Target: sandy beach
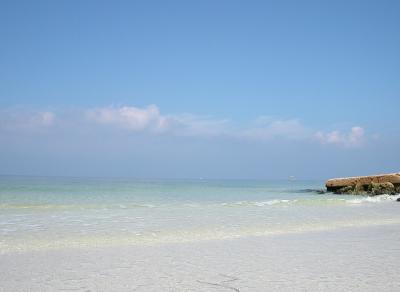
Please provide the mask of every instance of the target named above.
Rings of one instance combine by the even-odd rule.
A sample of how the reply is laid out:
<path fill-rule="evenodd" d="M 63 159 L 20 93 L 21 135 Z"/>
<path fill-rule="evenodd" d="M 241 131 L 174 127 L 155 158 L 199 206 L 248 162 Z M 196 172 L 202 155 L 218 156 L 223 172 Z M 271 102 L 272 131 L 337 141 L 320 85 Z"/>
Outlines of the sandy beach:
<path fill-rule="evenodd" d="M 400 281 L 398 273 L 400 266 L 400 225 L 388 225 L 359 228 L 345 228 L 332 231 L 311 232 L 273 236 L 247 237 L 239 239 L 151 245 L 152 246 L 124 246 L 93 249 L 67 249 L 5 254 L 0 257 L 1 282 L 0 291 L 135 291 L 334 291 L 400 291 Z"/>

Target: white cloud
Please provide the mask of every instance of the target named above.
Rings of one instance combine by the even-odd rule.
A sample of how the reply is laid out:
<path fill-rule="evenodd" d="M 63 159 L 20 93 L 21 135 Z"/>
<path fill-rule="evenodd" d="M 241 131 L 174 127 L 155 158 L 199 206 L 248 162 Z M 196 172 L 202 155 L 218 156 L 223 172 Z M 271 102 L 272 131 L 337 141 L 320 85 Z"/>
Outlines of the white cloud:
<path fill-rule="evenodd" d="M 322 144 L 333 144 L 345 147 L 353 148 L 362 146 L 365 142 L 366 138 L 365 136 L 365 132 L 363 128 L 358 126 L 351 127 L 350 133 L 342 133 L 339 131 L 334 131 L 327 133 L 320 131 L 315 134 L 315 138 Z"/>
<path fill-rule="evenodd" d="M 201 117 L 189 114 L 171 115 L 162 115 L 158 107 L 154 105 L 150 105 L 144 108 L 141 108 L 129 106 L 117 107 L 105 107 L 86 110 L 86 116 L 89 120 L 99 124 L 107 125 L 111 125 L 137 132 L 141 131 L 160 132 L 169 132 L 178 135 L 193 136 L 197 135 L 206 136 L 212 136 L 221 134 L 224 130 L 228 120 L 216 120 L 205 117 Z"/>
<path fill-rule="evenodd" d="M 94 108 L 67 113 L 63 112 L 57 118 L 57 128 L 70 129 L 75 131 L 79 125 L 100 128 L 106 126 L 123 129 L 132 132 L 138 132 L 160 134 L 160 133 L 178 136 L 205 137 L 229 137 L 242 140 L 257 141 L 287 140 L 292 141 L 314 141 L 323 144 L 329 144 L 347 148 L 362 147 L 367 139 L 363 127 L 355 126 L 347 133 L 337 131 L 327 132 L 314 130 L 306 126 L 297 119 L 278 119 L 266 116 L 261 116 L 247 126 L 235 126 L 233 122 L 227 119 L 216 119 L 205 116 L 199 116 L 191 114 L 162 114 L 156 105 L 150 105 L 142 108 L 131 106 L 111 106 Z M 35 131 L 42 129 L 55 129 L 54 125 L 56 120 L 56 114 L 51 111 L 31 111 L 14 109 L 0 110 L 0 130 L 13 131 Z"/>
<path fill-rule="evenodd" d="M 297 120 L 293 119 L 281 120 L 265 117 L 261 117 L 256 120 L 254 125 L 243 130 L 234 129 L 230 120 L 226 119 L 213 119 L 208 117 L 198 116 L 192 114 L 162 115 L 158 107 L 153 105 L 142 108 L 129 106 L 115 107 L 106 107 L 90 109 L 86 111 L 86 117 L 91 121 L 103 125 L 109 125 L 127 129 L 131 131 L 138 132 L 144 131 L 170 133 L 180 136 L 229 136 L 243 139 L 260 140 L 269 140 L 277 138 L 297 139 L 302 139 L 310 135 L 310 131 Z"/>
<path fill-rule="evenodd" d="M 155 133 L 169 133 L 180 136 L 225 136 L 248 140 L 267 141 L 278 139 L 283 139 L 295 141 L 306 140 L 316 140 L 323 144 L 332 144 L 344 147 L 359 147 L 363 145 L 366 139 L 364 133 L 364 129 L 360 127 L 353 127 L 349 133 L 345 134 L 338 131 L 334 131 L 326 133 L 322 131 L 316 132 L 302 124 L 298 119 L 278 119 L 266 116 L 262 116 L 256 119 L 253 124 L 246 128 L 238 129 L 233 127 L 232 122 L 226 119 L 215 119 L 188 114 L 170 115 L 162 115 L 158 107 L 153 104 L 143 108 L 129 106 L 96 108 L 87 110 L 86 115 L 89 120 L 101 125 L 110 125 L 134 131 L 149 131 Z"/>
<path fill-rule="evenodd" d="M 86 115 L 88 119 L 97 123 L 107 125 L 113 125 L 135 131 L 141 131 L 145 130 L 156 131 L 165 131 L 173 121 L 169 118 L 161 115 L 157 106 L 153 105 L 150 105 L 144 108 L 131 107 L 127 106 L 119 107 L 107 107 L 91 109 L 86 111 Z"/>

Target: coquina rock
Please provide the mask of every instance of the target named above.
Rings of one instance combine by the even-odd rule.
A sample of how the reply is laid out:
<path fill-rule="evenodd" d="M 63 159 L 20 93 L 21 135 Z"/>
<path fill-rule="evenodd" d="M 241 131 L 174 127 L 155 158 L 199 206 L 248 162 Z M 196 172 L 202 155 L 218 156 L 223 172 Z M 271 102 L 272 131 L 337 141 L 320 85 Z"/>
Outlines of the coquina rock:
<path fill-rule="evenodd" d="M 372 195 L 387 194 L 391 194 L 400 193 L 400 173 L 393 173 L 389 174 L 385 174 L 366 176 L 353 177 L 343 178 L 339 178 L 329 179 L 326 183 L 326 187 L 328 191 L 333 192 L 337 194 L 367 194 Z"/>

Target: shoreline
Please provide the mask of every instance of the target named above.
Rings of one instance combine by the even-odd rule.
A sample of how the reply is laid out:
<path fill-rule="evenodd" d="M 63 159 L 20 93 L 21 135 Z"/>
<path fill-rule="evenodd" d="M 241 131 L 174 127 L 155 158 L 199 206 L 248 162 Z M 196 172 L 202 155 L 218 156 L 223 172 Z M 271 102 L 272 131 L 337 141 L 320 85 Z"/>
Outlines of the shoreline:
<path fill-rule="evenodd" d="M 219 242 L 252 238 L 272 238 L 282 236 L 300 234 L 306 235 L 314 233 L 336 231 L 363 228 L 393 226 L 400 226 L 400 220 L 387 218 L 379 220 L 373 219 L 360 222 L 352 222 L 344 221 L 329 225 L 329 223 L 319 224 L 306 224 L 298 226 L 290 226 L 285 229 L 265 230 L 251 230 L 238 234 L 233 232 L 217 233 L 210 232 L 204 233 L 194 233 L 184 237 L 179 237 L 165 236 L 145 238 L 136 238 L 132 236 L 108 236 L 96 237 L 88 236 L 77 239 L 67 238 L 63 240 L 53 240 L 50 238 L 45 241 L 41 241 L 33 240 L 33 244 L 27 247 L 19 245 L 16 241 L 10 249 L 5 248 L 0 249 L 0 256 L 11 254 L 27 254 L 37 252 L 44 252 L 70 250 L 92 250 L 114 248 L 144 247 L 155 248 L 170 244 L 175 244 L 179 243 L 186 244 L 192 244 L 212 242 Z M 25 241 L 29 241 L 28 237 Z"/>

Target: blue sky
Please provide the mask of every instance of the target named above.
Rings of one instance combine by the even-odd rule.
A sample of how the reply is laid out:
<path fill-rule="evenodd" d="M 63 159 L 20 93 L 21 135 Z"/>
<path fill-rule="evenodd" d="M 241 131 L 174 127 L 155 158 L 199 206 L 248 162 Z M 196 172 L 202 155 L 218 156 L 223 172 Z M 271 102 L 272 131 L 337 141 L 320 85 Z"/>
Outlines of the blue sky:
<path fill-rule="evenodd" d="M 400 3 L 396 1 L 0 1 L 0 174 L 162 177 L 251 178 L 284 178 L 292 174 L 302 179 L 393 171 L 399 171 L 400 126 L 398 122 L 400 99 Z"/>

